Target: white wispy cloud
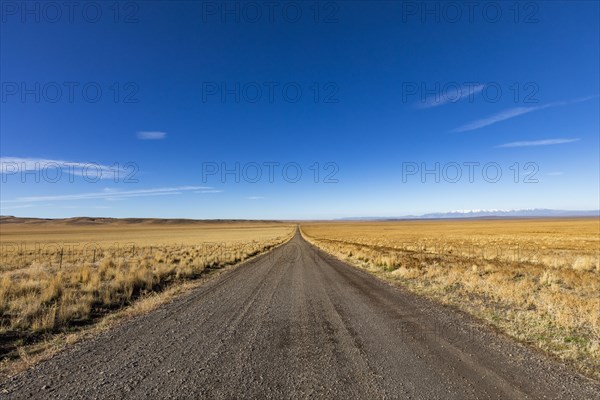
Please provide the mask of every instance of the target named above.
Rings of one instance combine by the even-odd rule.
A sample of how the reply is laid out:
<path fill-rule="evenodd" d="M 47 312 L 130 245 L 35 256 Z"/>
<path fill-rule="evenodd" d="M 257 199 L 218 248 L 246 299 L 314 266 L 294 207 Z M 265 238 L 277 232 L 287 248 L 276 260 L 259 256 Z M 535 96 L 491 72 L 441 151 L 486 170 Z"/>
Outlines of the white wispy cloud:
<path fill-rule="evenodd" d="M 216 193 L 221 193 L 224 191 L 222 190 L 216 190 L 210 189 L 208 190 L 194 191 L 193 193 L 199 194 Z"/>
<path fill-rule="evenodd" d="M 116 163 L 112 166 L 102 164 L 94 162 L 71 161 L 63 160 L 28 157 L 0 157 L 0 174 L 11 175 L 33 171 L 38 171 L 38 172 L 59 170 L 70 175 L 83 176 L 95 179 L 112 179 L 116 176 L 122 176 L 131 172 L 131 170 L 127 170 L 124 165 Z M 46 172 L 53 177 L 57 176 L 55 172 Z"/>
<path fill-rule="evenodd" d="M 465 132 L 478 129 L 503 121 L 536 111 L 553 107 L 563 106 L 586 101 L 599 97 L 596 95 L 593 96 L 588 96 L 567 101 L 555 102 L 537 106 L 523 107 L 517 107 L 505 110 L 487 117 L 470 122 L 457 128 L 451 130 L 451 132 Z"/>
<path fill-rule="evenodd" d="M 161 140 L 166 138 L 166 132 L 156 131 L 141 131 L 137 133 L 137 138 L 141 140 Z"/>
<path fill-rule="evenodd" d="M 460 101 L 465 98 L 472 96 L 480 92 L 484 89 L 485 85 L 478 85 L 474 86 L 467 86 L 457 87 L 457 90 L 450 90 L 427 97 L 421 103 L 417 104 L 417 108 L 425 109 L 430 108 L 436 107 L 450 103 L 455 103 Z"/>
<path fill-rule="evenodd" d="M 70 206 L 66 206 L 58 207 L 54 206 L 54 208 L 69 209 L 103 209 L 101 210 L 108 209 L 112 209 L 112 207 L 106 206 L 85 206 L 77 205 L 74 205 Z"/>
<path fill-rule="evenodd" d="M 482 119 L 476 120 L 454 129 L 450 132 L 463 132 L 470 131 L 478 129 L 506 120 L 541 109 L 549 107 L 549 105 L 544 106 L 530 107 L 519 107 L 508 109 Z"/>
<path fill-rule="evenodd" d="M 264 197 L 262 196 L 250 196 L 245 198 L 248 200 L 257 200 L 264 199 Z"/>
<path fill-rule="evenodd" d="M 213 188 L 198 186 L 180 186 L 178 187 L 172 187 L 132 190 L 123 191 L 123 190 L 106 189 L 100 192 L 94 192 L 63 195 L 36 196 L 20 197 L 14 200 L 10 200 L 2 201 L 2 203 L 38 202 L 43 201 L 63 201 L 86 200 L 93 199 L 118 200 L 136 197 L 158 196 L 167 195 L 176 195 L 184 193 L 182 192 L 205 190 L 210 190 Z"/>
<path fill-rule="evenodd" d="M 564 138 L 558 138 L 556 139 L 547 139 L 532 141 L 520 141 L 507 143 L 496 146 L 496 147 L 501 148 L 526 147 L 535 146 L 539 146 L 554 145 L 563 144 L 575 142 L 581 140 L 578 138 L 574 138 L 570 139 Z"/>

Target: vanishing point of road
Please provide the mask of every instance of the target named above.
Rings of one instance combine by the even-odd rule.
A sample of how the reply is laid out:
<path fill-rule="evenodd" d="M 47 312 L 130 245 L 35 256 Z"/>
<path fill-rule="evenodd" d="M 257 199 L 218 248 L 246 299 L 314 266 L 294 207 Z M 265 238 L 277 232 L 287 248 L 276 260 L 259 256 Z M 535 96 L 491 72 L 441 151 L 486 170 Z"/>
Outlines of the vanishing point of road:
<path fill-rule="evenodd" d="M 511 399 L 532 398 L 583 399 L 600 398 L 600 385 L 543 356 L 492 331 L 465 314 L 426 300 L 383 282 L 320 251 L 297 234 L 290 242 L 226 272 L 149 313 L 123 322 L 91 339 L 80 342 L 0 385 L 0 398 L 77 399 L 233 398 L 280 399 L 289 398 Z"/>

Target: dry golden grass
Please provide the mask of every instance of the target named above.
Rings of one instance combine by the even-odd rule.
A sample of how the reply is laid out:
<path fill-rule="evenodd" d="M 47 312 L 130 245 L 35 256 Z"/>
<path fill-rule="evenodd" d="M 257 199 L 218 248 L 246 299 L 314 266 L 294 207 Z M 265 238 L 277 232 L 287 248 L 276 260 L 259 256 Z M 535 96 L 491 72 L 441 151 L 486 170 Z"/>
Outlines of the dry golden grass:
<path fill-rule="evenodd" d="M 485 320 L 510 335 L 573 364 L 590 375 L 600 378 L 600 220 L 596 218 L 579 219 L 479 220 L 328 223 L 302 224 L 302 235 L 322 249 L 388 280 L 407 287 L 411 290 L 459 308 Z"/>
<path fill-rule="evenodd" d="M 205 271 L 235 264 L 271 248 L 289 239 L 295 230 L 294 226 L 277 223 L 205 223 L 201 222 L 173 224 L 111 222 L 83 224 L 58 221 L 39 223 L 2 223 L 0 233 L 0 356 L 6 356 L 23 344 L 38 341 L 52 333 L 63 332 L 74 326 L 87 324 L 110 312 L 117 310 L 168 286 L 201 276 Z"/>

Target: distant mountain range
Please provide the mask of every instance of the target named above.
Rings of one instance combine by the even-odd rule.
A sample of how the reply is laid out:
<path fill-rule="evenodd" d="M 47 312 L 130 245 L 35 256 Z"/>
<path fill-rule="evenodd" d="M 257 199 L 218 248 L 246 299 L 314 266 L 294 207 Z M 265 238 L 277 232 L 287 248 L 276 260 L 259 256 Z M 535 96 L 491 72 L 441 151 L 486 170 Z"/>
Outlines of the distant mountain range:
<path fill-rule="evenodd" d="M 600 210 L 564 210 L 542 209 L 532 209 L 502 210 L 492 209 L 490 210 L 461 210 L 446 212 L 431 213 L 420 215 L 412 215 L 392 217 L 354 217 L 342 218 L 339 220 L 389 220 L 412 219 L 451 219 L 474 218 L 516 218 L 539 217 L 600 217 Z"/>

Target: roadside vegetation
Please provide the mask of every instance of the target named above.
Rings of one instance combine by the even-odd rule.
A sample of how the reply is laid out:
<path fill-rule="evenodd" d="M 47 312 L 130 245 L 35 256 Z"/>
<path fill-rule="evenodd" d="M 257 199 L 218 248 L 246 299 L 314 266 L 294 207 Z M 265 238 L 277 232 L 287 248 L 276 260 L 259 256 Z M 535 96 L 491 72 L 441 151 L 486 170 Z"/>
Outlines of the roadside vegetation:
<path fill-rule="evenodd" d="M 203 276 L 206 272 L 241 262 L 288 240 L 295 230 L 294 226 L 275 223 L 196 223 L 174 224 L 75 221 L 39 222 L 31 223 L 3 223 L 0 235 L 1 254 L 0 263 L 0 358 L 17 357 L 21 346 L 34 343 L 55 333 L 72 331 L 79 326 L 87 325 L 112 312 L 119 310 L 166 288 Z"/>
<path fill-rule="evenodd" d="M 302 232 L 305 238 L 325 251 L 389 281 L 415 292 L 456 307 L 482 319 L 509 335 L 573 364 L 588 375 L 600 378 L 600 220 L 596 218 L 580 219 L 554 219 L 426 221 L 327 223 L 302 224 Z"/>

